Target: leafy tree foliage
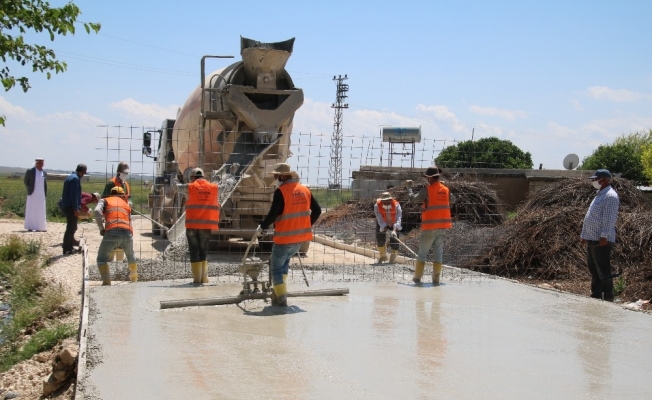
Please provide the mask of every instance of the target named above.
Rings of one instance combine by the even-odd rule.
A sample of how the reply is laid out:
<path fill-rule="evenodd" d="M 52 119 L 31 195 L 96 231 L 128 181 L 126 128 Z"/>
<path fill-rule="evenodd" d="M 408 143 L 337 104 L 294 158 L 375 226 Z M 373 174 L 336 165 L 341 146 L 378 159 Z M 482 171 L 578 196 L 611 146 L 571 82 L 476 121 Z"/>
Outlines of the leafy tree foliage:
<path fill-rule="evenodd" d="M 641 158 L 641 162 L 643 167 L 644 173 L 648 180 L 648 183 L 652 183 L 652 144 L 651 144 L 644 147 L 642 151 Z"/>
<path fill-rule="evenodd" d="M 530 152 L 524 152 L 510 141 L 506 140 L 502 140 L 494 137 L 480 139 L 476 141 L 465 141 L 453 146 L 446 147 L 435 160 L 437 166 L 447 168 L 490 168 L 513 169 L 531 169 L 533 165 Z"/>
<path fill-rule="evenodd" d="M 584 159 L 580 168 L 584 170 L 607 169 L 613 173 L 621 173 L 623 178 L 629 179 L 638 183 L 645 183 L 647 181 L 642 160 L 642 156 L 646 147 L 652 145 L 652 129 L 648 132 L 636 132 L 626 135 L 622 135 L 615 140 L 613 144 L 599 146 L 592 154 Z"/>
<path fill-rule="evenodd" d="M 25 43 L 24 35 L 31 31 L 39 33 L 47 32 L 51 42 L 58 35 L 75 34 L 75 21 L 82 12 L 72 1 L 62 7 L 56 8 L 51 7 L 49 2 L 41 0 L 0 0 L 0 55 L 4 63 L 0 71 L 0 78 L 5 91 L 9 91 L 18 83 L 25 93 L 30 87 L 28 78 L 24 76 L 20 77 L 14 76 L 7 64 L 8 59 L 12 60 L 21 66 L 26 67 L 31 66 L 32 72 L 45 72 L 50 80 L 52 70 L 56 73 L 63 72 L 67 69 L 66 63 L 57 60 L 54 51 L 42 45 Z M 101 27 L 99 23 L 82 23 L 87 33 L 93 31 L 97 33 Z M 4 125 L 5 116 L 0 116 L 0 123 Z"/>

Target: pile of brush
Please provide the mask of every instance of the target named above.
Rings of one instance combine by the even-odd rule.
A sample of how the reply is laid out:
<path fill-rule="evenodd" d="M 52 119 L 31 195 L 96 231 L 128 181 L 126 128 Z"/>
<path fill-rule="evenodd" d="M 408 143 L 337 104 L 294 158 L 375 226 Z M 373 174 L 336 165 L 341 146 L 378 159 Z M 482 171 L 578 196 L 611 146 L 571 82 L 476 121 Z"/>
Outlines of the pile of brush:
<path fill-rule="evenodd" d="M 590 204 L 597 193 L 587 179 L 566 179 L 542 188 L 536 192 L 519 208 L 515 217 L 506 222 L 504 233 L 484 256 L 470 260 L 461 267 L 501 276 L 517 278 L 527 277 L 537 280 L 557 280 L 587 278 L 585 246 L 581 245 L 580 236 L 583 220 Z M 617 242 L 613 256 L 614 272 L 623 272 L 619 279 L 624 290 L 621 296 L 626 299 L 652 299 L 652 206 L 634 184 L 624 179 L 613 179 L 613 186 L 620 198 L 619 217 L 617 223 Z"/>

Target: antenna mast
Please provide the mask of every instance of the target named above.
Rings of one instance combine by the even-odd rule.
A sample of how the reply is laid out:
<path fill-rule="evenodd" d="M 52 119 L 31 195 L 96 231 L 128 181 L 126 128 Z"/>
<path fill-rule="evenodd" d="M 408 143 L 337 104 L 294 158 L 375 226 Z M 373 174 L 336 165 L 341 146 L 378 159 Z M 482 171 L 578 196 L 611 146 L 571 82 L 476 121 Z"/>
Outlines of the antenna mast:
<path fill-rule="evenodd" d="M 336 102 L 331 105 L 335 109 L 334 126 L 334 130 L 332 135 L 331 154 L 329 169 L 329 189 L 342 189 L 342 143 L 343 139 L 342 134 L 342 109 L 348 109 L 349 105 L 344 102 L 347 97 L 349 86 L 343 82 L 348 79 L 346 73 L 344 77 L 340 76 L 332 78 L 337 84 Z"/>

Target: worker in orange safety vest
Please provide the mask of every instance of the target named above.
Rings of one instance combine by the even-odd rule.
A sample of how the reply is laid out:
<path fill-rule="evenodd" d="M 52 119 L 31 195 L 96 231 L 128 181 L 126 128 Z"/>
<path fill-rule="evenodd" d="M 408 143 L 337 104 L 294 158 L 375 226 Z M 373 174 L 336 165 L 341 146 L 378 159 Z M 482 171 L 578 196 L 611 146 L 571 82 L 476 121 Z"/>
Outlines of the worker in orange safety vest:
<path fill-rule="evenodd" d="M 194 285 L 209 283 L 207 258 L 212 230 L 219 230 L 220 209 L 218 185 L 205 179 L 203 169 L 195 168 L 191 171 L 190 178 L 191 182 L 187 184 L 179 184 L 175 177 L 174 183 L 181 194 L 187 197 L 185 206 L 186 218 L 185 222 L 186 234 L 189 249 L 191 269 Z"/>
<path fill-rule="evenodd" d="M 456 198 L 450 192 L 449 188 L 439 181 L 442 170 L 435 166 L 430 166 L 423 175 L 429 184 L 417 194 L 412 193 L 412 180 L 404 182 L 408 192 L 409 201 L 423 202 L 421 230 L 418 254 L 413 280 L 414 284 L 420 284 L 425 267 L 426 258 L 430 248 L 434 246 L 434 256 L 432 278 L 433 285 L 439 285 L 442 268 L 444 239 L 448 230 L 453 227 L 450 209 Z"/>
<path fill-rule="evenodd" d="M 273 287 L 272 296 L 272 305 L 279 306 L 287 306 L 287 280 L 290 259 L 298 252 L 304 242 L 313 239 L 312 225 L 316 222 L 321 214 L 321 207 L 308 188 L 298 182 L 298 175 L 287 163 L 280 163 L 275 165 L 272 173 L 280 184 L 274 193 L 271 207 L 269 212 L 256 231 L 257 236 L 261 235 L 273 222 L 274 226 L 273 246 L 270 261 Z"/>
<path fill-rule="evenodd" d="M 111 276 L 109 267 L 110 255 L 117 246 L 123 249 L 128 261 L 129 277 L 131 282 L 136 282 L 138 278 L 136 260 L 133 248 L 133 230 L 131 222 L 131 208 L 126 198 L 122 187 L 117 186 L 111 189 L 110 196 L 100 199 L 94 210 L 94 214 L 95 220 L 100 230 L 100 234 L 103 238 L 97 253 L 97 265 L 104 285 L 111 285 Z"/>
<path fill-rule="evenodd" d="M 391 253 L 389 259 L 389 263 L 395 263 L 399 247 L 399 243 L 396 239 L 398 238 L 398 233 L 401 229 L 402 210 L 398 201 L 388 192 L 382 192 L 374 205 L 374 211 L 376 218 L 376 238 L 379 255 L 378 264 L 387 261 L 387 251 L 386 247 L 387 233 L 390 232 L 390 241 L 389 245 L 391 249 Z"/>

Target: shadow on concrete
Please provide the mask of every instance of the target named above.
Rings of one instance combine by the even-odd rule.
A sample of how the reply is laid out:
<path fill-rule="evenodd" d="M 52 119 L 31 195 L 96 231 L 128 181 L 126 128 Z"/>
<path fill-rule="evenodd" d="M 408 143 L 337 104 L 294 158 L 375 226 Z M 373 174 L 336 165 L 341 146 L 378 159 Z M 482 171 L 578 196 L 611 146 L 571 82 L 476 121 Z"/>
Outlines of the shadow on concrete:
<path fill-rule="evenodd" d="M 245 315 L 250 316 L 274 316 L 281 315 L 296 314 L 301 313 L 306 311 L 295 305 L 292 305 L 285 307 L 272 306 L 271 304 L 266 306 L 261 310 L 257 311 L 251 311 L 244 308 L 239 304 L 236 305 L 243 311 Z"/>

